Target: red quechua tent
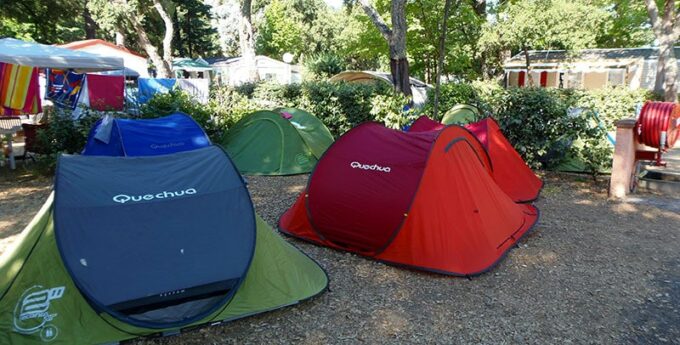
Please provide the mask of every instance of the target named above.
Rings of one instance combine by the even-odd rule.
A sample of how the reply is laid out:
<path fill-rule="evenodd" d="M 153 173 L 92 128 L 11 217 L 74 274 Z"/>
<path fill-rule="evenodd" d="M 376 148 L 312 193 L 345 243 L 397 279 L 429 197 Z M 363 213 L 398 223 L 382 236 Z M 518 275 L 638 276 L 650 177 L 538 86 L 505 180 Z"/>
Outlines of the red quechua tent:
<path fill-rule="evenodd" d="M 458 126 L 450 126 L 440 131 L 406 133 L 386 128 L 376 123 L 365 123 L 349 131 L 331 146 L 318 163 L 309 180 L 307 188 L 292 207 L 280 218 L 279 227 L 284 233 L 319 244 L 350 251 L 385 262 L 451 275 L 475 275 L 490 269 L 538 220 L 538 210 L 532 205 L 515 203 L 492 179 L 490 160 L 481 143 L 467 130 Z"/>
<path fill-rule="evenodd" d="M 503 134 L 496 121 L 491 118 L 485 118 L 483 120 L 463 126 L 473 133 L 482 144 L 490 157 L 492 168 L 492 175 L 497 184 L 516 202 L 524 203 L 536 200 L 540 193 L 543 183 L 526 164 L 522 158 Z M 413 124 L 408 131 L 412 132 L 439 131 L 447 126 L 422 115 Z"/>

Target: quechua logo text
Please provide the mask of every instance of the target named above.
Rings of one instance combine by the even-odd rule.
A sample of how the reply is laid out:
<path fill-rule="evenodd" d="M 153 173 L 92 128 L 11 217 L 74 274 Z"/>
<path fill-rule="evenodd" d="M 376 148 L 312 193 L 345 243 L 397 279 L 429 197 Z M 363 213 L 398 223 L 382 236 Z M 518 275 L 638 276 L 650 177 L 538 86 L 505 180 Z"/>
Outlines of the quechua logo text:
<path fill-rule="evenodd" d="M 368 170 L 390 173 L 392 168 L 388 167 L 383 167 L 379 165 L 375 164 L 363 164 L 359 162 L 355 161 L 354 161 L 350 163 L 350 166 L 355 169 Z"/>
<path fill-rule="evenodd" d="M 176 191 L 165 191 L 151 194 L 137 195 L 119 194 L 112 197 L 113 201 L 119 203 L 124 204 L 130 202 L 150 201 L 157 199 L 164 199 L 180 197 L 187 195 L 192 195 L 197 194 L 197 190 L 194 188 L 188 188 L 188 189 Z"/>

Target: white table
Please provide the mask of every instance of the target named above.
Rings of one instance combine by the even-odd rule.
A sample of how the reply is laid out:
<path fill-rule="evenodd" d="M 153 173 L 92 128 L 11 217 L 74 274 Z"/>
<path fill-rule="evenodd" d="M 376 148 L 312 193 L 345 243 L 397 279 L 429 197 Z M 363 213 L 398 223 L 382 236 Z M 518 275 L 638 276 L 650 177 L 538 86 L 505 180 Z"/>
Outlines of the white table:
<path fill-rule="evenodd" d="M 26 120 L 22 120 L 21 118 L 16 118 L 12 117 L 8 118 L 6 117 L 4 118 L 0 117 L 0 135 L 4 135 L 7 142 L 9 166 L 12 170 L 16 169 L 16 164 L 12 146 L 13 141 L 13 137 L 18 131 L 22 129 L 21 123 Z"/>

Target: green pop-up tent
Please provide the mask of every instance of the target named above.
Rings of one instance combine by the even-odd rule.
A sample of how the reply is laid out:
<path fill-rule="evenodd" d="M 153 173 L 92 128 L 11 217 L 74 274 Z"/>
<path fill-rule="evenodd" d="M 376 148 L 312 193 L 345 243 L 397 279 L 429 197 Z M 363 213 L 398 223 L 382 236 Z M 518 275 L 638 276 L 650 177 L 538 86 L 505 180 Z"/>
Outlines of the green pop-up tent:
<path fill-rule="evenodd" d="M 16 241 L 15 246 L 0 258 L 0 344 L 109 344 L 141 336 L 175 333 L 204 324 L 216 324 L 291 305 L 319 294 L 326 289 L 329 278 L 318 264 L 278 236 L 254 211 L 245 184 L 225 153 L 216 146 L 160 156 L 140 157 L 68 156 L 60 157 L 55 180 L 55 191 Z"/>
<path fill-rule="evenodd" d="M 450 125 L 454 124 L 463 125 L 477 121 L 477 119 L 479 116 L 479 110 L 475 107 L 470 105 L 464 104 L 457 104 L 448 111 L 444 115 L 441 122 L 446 125 Z"/>
<path fill-rule="evenodd" d="M 327 127 L 316 117 L 302 110 L 291 108 L 279 108 L 272 111 L 257 111 L 246 116 L 233 126 L 225 135 L 222 140 L 222 144 L 230 155 L 240 172 L 244 174 L 255 175 L 291 175 L 311 172 L 317 161 L 325 151 L 333 142 L 333 138 Z"/>

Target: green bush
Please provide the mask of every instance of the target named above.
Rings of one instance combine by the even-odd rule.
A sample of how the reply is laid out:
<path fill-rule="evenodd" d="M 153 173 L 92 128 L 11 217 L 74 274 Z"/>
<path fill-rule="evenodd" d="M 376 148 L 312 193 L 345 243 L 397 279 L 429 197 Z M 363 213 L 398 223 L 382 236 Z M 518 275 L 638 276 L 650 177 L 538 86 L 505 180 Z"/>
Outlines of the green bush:
<path fill-rule="evenodd" d="M 654 94 L 650 91 L 642 89 L 632 90 L 625 87 L 608 87 L 600 89 L 587 91 L 577 91 L 574 95 L 575 99 L 574 105 L 585 108 L 595 110 L 607 129 L 610 131 L 616 130 L 614 124 L 617 120 L 630 117 L 635 117 L 636 113 L 636 106 L 654 98 Z"/>
<path fill-rule="evenodd" d="M 301 84 L 281 84 L 274 82 L 263 82 L 256 85 L 253 94 L 253 98 L 257 101 L 269 103 L 284 107 L 291 107 L 295 105 L 301 96 Z"/>
<path fill-rule="evenodd" d="M 400 116 L 403 106 L 408 103 L 403 96 L 396 94 L 394 90 L 385 83 L 368 84 L 317 82 L 302 83 L 302 94 L 298 106 L 312 113 L 324 122 L 333 135 L 337 137 L 360 123 L 368 121 L 381 121 L 388 125 L 395 126 L 401 122 Z"/>
<path fill-rule="evenodd" d="M 76 154 L 81 152 L 86 144 L 88 135 L 91 128 L 101 117 L 98 112 L 90 111 L 85 111 L 79 119 L 73 120 L 73 112 L 69 109 L 57 109 L 49 108 L 45 113 L 48 126 L 37 131 L 36 136 L 36 151 L 41 153 L 37 156 L 38 170 L 41 174 L 48 175 L 53 174 L 56 167 L 56 162 L 59 154 L 63 153 L 72 154 Z"/>
<path fill-rule="evenodd" d="M 576 133 L 578 125 L 567 116 L 568 106 L 565 102 L 561 102 L 556 92 L 542 88 L 512 88 L 501 94 L 502 98 L 498 100 L 499 107 L 494 114 L 505 135 L 515 148 L 530 165 L 535 168 L 554 166 L 559 163 L 560 156 L 548 152 L 559 142 L 570 142 L 578 138 Z"/>
<path fill-rule="evenodd" d="M 622 118 L 633 117 L 637 106 L 647 100 L 653 99 L 654 95 L 646 90 L 630 90 L 624 87 L 611 87 L 594 90 L 516 88 L 504 89 L 496 82 L 476 81 L 469 84 L 463 83 L 451 83 L 442 85 L 441 100 L 441 116 L 454 105 L 460 103 L 476 105 L 484 115 L 488 115 L 498 119 L 505 134 L 517 150 L 532 167 L 552 168 L 558 165 L 563 157 L 570 156 L 581 160 L 591 172 L 603 171 L 610 166 L 612 154 L 611 146 L 606 141 L 606 131 L 614 131 L 614 122 Z M 577 107 L 589 110 L 578 116 L 568 116 L 568 109 Z M 424 110 L 425 114 L 432 116 L 432 95 Z M 598 122 L 602 123 L 603 129 Z"/>
<path fill-rule="evenodd" d="M 248 96 L 241 93 L 236 89 L 228 87 L 221 87 L 212 89 L 208 108 L 213 117 L 214 124 L 218 129 L 212 139 L 221 138 L 222 133 L 233 125 L 246 115 L 262 108 L 252 100 L 249 99 Z"/>
<path fill-rule="evenodd" d="M 441 120 L 444 114 L 453 107 L 458 104 L 466 104 L 478 106 L 481 102 L 477 89 L 470 84 L 459 82 L 449 83 L 440 85 L 439 111 L 436 120 Z M 428 91 L 428 102 L 423 108 L 422 112 L 430 117 L 434 117 L 434 101 L 435 91 L 434 88 Z"/>
<path fill-rule="evenodd" d="M 180 90 L 174 90 L 167 93 L 158 93 L 145 104 L 140 107 L 140 118 L 155 118 L 165 116 L 177 112 L 182 112 L 191 116 L 198 124 L 202 126 L 208 135 L 212 138 L 219 130 L 212 119 L 212 113 L 209 107 L 194 100 L 190 94 Z"/>
<path fill-rule="evenodd" d="M 307 58 L 304 62 L 304 66 L 307 74 L 305 75 L 306 79 L 312 79 L 325 80 L 345 70 L 346 65 L 343 59 L 334 54 L 326 53 L 322 53 Z"/>
<path fill-rule="evenodd" d="M 252 98 L 255 90 L 258 84 L 253 82 L 247 82 L 249 83 L 244 83 L 238 86 L 234 87 L 234 90 L 240 94 L 244 95 L 248 98 Z M 231 88 L 227 86 L 223 87 L 221 88 Z"/>

